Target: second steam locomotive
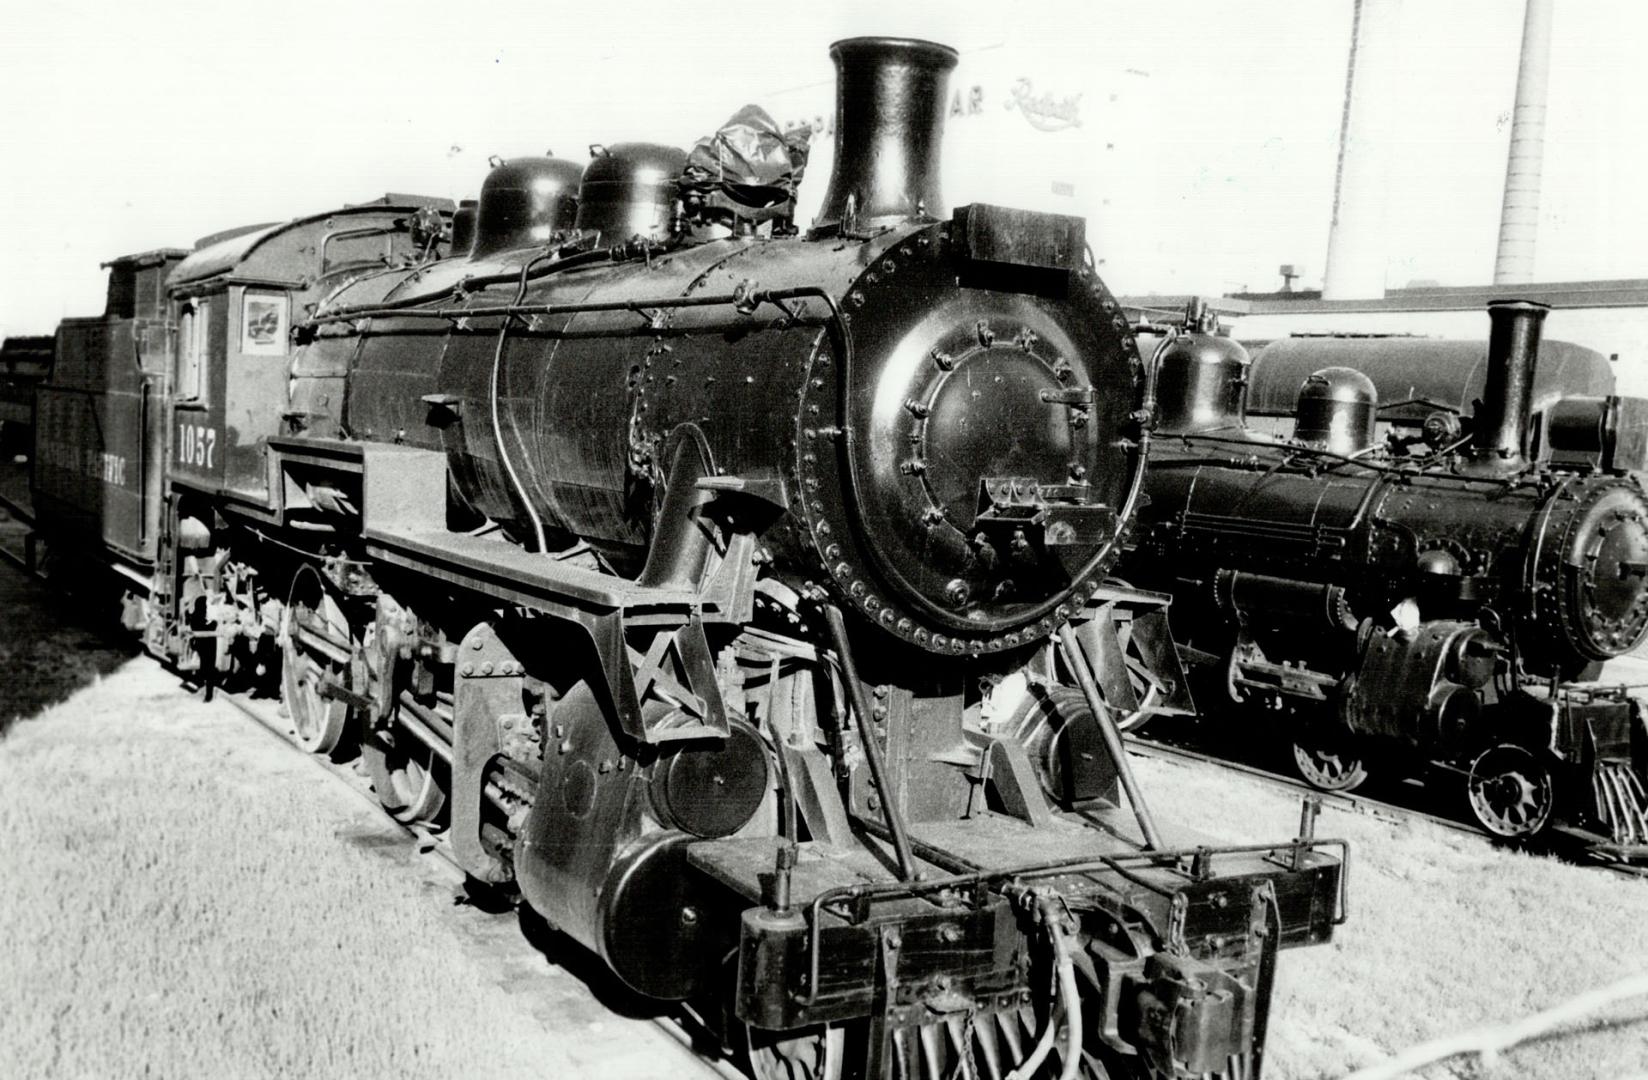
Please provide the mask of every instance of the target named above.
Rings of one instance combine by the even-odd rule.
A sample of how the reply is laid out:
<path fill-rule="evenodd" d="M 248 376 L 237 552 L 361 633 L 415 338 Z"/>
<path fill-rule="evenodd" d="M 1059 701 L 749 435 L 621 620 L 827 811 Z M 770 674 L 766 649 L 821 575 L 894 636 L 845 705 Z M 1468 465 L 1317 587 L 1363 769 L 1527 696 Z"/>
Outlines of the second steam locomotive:
<path fill-rule="evenodd" d="M 1123 574 L 1134 582 L 1175 592 L 1174 632 L 1217 672 L 1197 701 L 1206 710 L 1239 703 L 1290 718 L 1297 766 L 1310 783 L 1333 791 L 1356 788 L 1375 762 L 1411 771 L 1417 762 L 1463 778 L 1469 805 L 1483 828 L 1505 837 L 1525 837 L 1557 824 L 1603 851 L 1636 858 L 1648 853 L 1648 738 L 1640 705 L 1623 688 L 1595 682 L 1601 663 L 1634 649 L 1648 631 L 1648 499 L 1643 490 L 1648 401 L 1609 394 L 1546 395 L 1537 414 L 1533 405 L 1545 307 L 1525 301 L 1491 304 L 1485 377 L 1472 416 L 1448 401 L 1443 384 L 1467 382 L 1482 349 L 1458 342 L 1297 339 L 1273 344 L 1252 363 L 1289 370 L 1299 391 L 1291 436 L 1261 434 L 1245 421 L 1250 362 L 1243 347 L 1213 333 L 1209 315 L 1193 305 L 1182 332 L 1160 348 L 1157 390 L 1163 411 L 1152 453 L 1148 503 Z M 1375 377 L 1402 399 L 1379 402 Z M 1551 363 L 1577 350 L 1557 344 Z"/>

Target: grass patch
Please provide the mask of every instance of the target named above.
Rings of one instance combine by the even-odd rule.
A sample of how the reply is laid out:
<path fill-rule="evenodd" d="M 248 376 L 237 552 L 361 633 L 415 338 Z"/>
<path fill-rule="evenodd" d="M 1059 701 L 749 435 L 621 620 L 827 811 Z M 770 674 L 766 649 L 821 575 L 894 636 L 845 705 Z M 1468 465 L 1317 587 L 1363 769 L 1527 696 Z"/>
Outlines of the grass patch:
<path fill-rule="evenodd" d="M 1422 822 L 1396 824 L 1324 806 L 1317 834 L 1351 842 L 1350 921 L 1327 946 L 1290 951 L 1281 957 L 1265 1076 L 1270 1079 L 1336 1077 L 1430 1038 L 1526 1016 L 1614 980 L 1648 970 L 1648 883 L 1499 847 Z M 1135 757 L 1133 761 L 1156 814 L 1164 821 L 1232 842 L 1288 838 L 1298 831 L 1298 800 L 1251 779 L 1202 764 Z M 1432 1068 L 1422 1076 L 1614 1078 L 1648 1069 L 1648 1001 L 1622 1003 L 1577 1032 L 1511 1050 L 1492 1071 L 1463 1058 Z"/>
<path fill-rule="evenodd" d="M 190 699 L 155 665 L 137 661 L 40 717 L 18 723 L 0 746 L 0 1069 L 6 1077 L 297 1077 L 548 1076 L 661 1077 L 681 1074 L 684 1055 L 650 1024 L 607 1014 L 582 985 L 530 952 L 514 922 L 453 906 L 453 895 L 407 869 L 410 846 L 353 794 L 223 705 Z M 501 932 L 537 961 L 496 962 L 495 937 Z"/>

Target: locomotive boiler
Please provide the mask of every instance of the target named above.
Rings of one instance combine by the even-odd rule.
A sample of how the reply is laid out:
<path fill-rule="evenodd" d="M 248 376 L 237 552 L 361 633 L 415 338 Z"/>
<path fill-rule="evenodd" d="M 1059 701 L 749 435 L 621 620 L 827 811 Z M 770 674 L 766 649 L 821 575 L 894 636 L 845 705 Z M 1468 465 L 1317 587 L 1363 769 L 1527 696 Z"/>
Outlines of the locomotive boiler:
<path fill-rule="evenodd" d="M 440 259 L 442 208 L 398 200 L 354 215 L 313 217 L 187 256 L 168 279 L 177 304 L 247 316 L 176 362 L 206 366 L 170 451 L 153 588 L 131 605 L 157 647 L 208 681 L 252 683 L 274 673 L 298 740 L 315 752 L 359 757 L 386 809 L 434 833 L 474 882 L 526 902 L 643 996 L 682 1003 L 761 1077 L 1257 1075 L 1278 949 L 1327 941 L 1343 916 L 1342 845 L 1311 836 L 1251 847 L 1204 843 L 1158 824 L 1120 748 L 1119 723 L 1189 707 L 1161 597 L 1108 578 L 1138 507 L 1149 444 L 1149 382 L 1130 327 L 1086 256 L 1082 220 L 979 204 L 948 210 L 936 174 L 952 49 L 881 37 L 837 42 L 836 164 L 820 216 L 804 235 L 792 223 L 805 146 L 750 109 L 690 152 L 639 142 L 596 148 L 583 166 L 549 156 L 499 161 Z M 304 266 L 365 242 L 386 254 L 325 277 Z"/>
<path fill-rule="evenodd" d="M 1642 488 L 1642 433 L 1648 402 L 1610 395 L 1551 397 L 1536 417 L 1531 406 L 1545 307 L 1523 301 L 1491 304 L 1485 381 L 1471 417 L 1421 394 L 1383 405 L 1426 410 L 1422 421 L 1377 437 L 1385 416 L 1370 371 L 1392 381 L 1381 360 L 1399 354 L 1410 370 L 1429 366 L 1437 383 L 1464 376 L 1483 352 L 1454 342 L 1287 341 L 1287 361 L 1297 368 L 1316 347 L 1318 366 L 1300 385 L 1291 438 L 1250 431 L 1243 412 L 1249 361 L 1241 345 L 1213 333 L 1209 318 L 1193 307 L 1185 332 L 1160 347 L 1158 383 L 1163 409 L 1137 542 L 1122 571 L 1131 581 L 1175 592 L 1175 632 L 1218 670 L 1200 704 L 1242 702 L 1289 718 L 1297 765 L 1307 780 L 1324 789 L 1349 791 L 1366 778 L 1370 761 L 1464 777 L 1470 807 L 1484 828 L 1503 836 L 1528 836 L 1555 822 L 1618 855 L 1648 854 L 1648 749 L 1640 706 L 1621 689 L 1595 683 L 1601 663 L 1634 649 L 1648 630 L 1648 504 Z"/>

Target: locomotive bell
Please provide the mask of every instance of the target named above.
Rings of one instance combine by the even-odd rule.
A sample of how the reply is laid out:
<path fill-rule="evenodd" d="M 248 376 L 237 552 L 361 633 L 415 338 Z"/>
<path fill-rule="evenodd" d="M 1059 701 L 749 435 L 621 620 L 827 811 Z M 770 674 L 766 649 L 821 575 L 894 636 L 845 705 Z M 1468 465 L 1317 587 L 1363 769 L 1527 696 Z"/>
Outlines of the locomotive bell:
<path fill-rule="evenodd" d="M 1246 426 L 1246 388 L 1251 360 L 1245 348 L 1233 339 L 1217 335 L 1217 317 L 1199 297 L 1186 308 L 1185 331 L 1165 346 L 1159 357 L 1156 377 L 1157 433 L 1174 434 Z"/>
<path fill-rule="evenodd" d="M 579 190 L 576 229 L 598 234 L 598 243 L 609 247 L 639 237 L 651 241 L 665 240 L 674 230 L 680 193 L 680 178 L 686 163 L 686 154 L 675 147 L 649 143 L 622 143 L 609 147 L 591 146 L 592 159 L 583 171 Z"/>
<path fill-rule="evenodd" d="M 519 158 L 503 161 L 498 159 L 483 184 L 476 210 L 475 233 L 471 254 L 475 259 L 504 250 L 544 244 L 573 224 L 578 180 L 582 170 L 574 163 L 546 156 Z"/>
<path fill-rule="evenodd" d="M 1294 437 L 1297 441 L 1341 454 L 1355 454 L 1374 445 L 1378 394 L 1369 376 L 1350 368 L 1328 367 L 1313 373 L 1304 380 L 1297 397 Z"/>

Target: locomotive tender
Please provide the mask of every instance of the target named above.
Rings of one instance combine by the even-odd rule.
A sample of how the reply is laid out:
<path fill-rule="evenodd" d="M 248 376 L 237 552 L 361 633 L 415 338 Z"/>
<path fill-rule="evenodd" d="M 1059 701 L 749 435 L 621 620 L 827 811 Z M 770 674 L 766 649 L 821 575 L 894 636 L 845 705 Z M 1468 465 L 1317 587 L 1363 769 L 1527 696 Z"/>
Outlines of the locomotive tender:
<path fill-rule="evenodd" d="M 1414 339 L 1290 339 L 1269 344 L 1251 364 L 1242 346 L 1216 334 L 1204 310 L 1193 303 L 1184 332 L 1160 346 L 1157 395 L 1163 403 L 1147 481 L 1149 501 L 1122 572 L 1130 581 L 1175 593 L 1174 631 L 1218 671 L 1215 690 L 1197 695 L 1204 710 L 1240 703 L 1283 716 L 1301 775 L 1321 789 L 1350 790 L 1365 780 L 1372 760 L 1463 777 L 1470 807 L 1484 829 L 1521 838 L 1556 823 L 1605 853 L 1648 856 L 1648 737 L 1640 704 L 1622 687 L 1596 683 L 1601 663 L 1634 649 L 1648 631 L 1648 503 L 1642 484 L 1648 401 L 1614 395 L 1605 359 L 1572 345 L 1540 342 L 1545 307 L 1527 302 L 1496 302 L 1488 344 Z M 1245 419 L 1249 383 L 1271 414 L 1284 382 L 1298 393 L 1291 438 L 1255 431 Z"/>
<path fill-rule="evenodd" d="M 1086 259 L 1081 220 L 974 204 L 947 215 L 935 175 L 952 49 L 901 39 L 849 39 L 831 48 L 838 70 L 837 162 L 822 214 L 804 238 L 789 225 L 795 176 L 683 177 L 685 154 L 645 143 L 601 148 L 584 168 L 548 157 L 499 163 L 441 259 L 448 206 L 402 197 L 238 234 L 141 264 L 165 275 L 165 303 L 103 319 L 107 339 L 146 341 L 137 368 L 115 347 L 48 414 L 40 438 L 85 443 L 74 459 L 121 454 L 95 440 L 124 431 L 140 463 L 102 474 L 43 455 L 40 526 L 59 553 L 90 540 L 128 582 L 127 618 L 154 650 L 207 681 L 254 686 L 275 676 L 298 739 L 316 753 L 360 754 L 381 800 L 401 820 L 435 830 L 471 878 L 519 896 L 642 995 L 684 1003 L 761 1077 L 1258 1075 L 1278 949 L 1326 941 L 1343 917 L 1343 845 L 1311 838 L 1240 848 L 1173 841 L 1156 823 L 1120 749 L 1117 720 L 1187 707 L 1161 598 L 1106 579 L 1136 509 L 1149 441 L 1148 380 L 1128 323 Z M 125 429 L 94 423 L 118 396 L 149 403 Z"/>
<path fill-rule="evenodd" d="M 27 455 L 32 449 L 33 410 L 36 388 L 49 372 L 53 350 L 53 339 L 48 336 L 13 336 L 0 341 L 0 455 L 9 458 L 19 455 Z"/>

